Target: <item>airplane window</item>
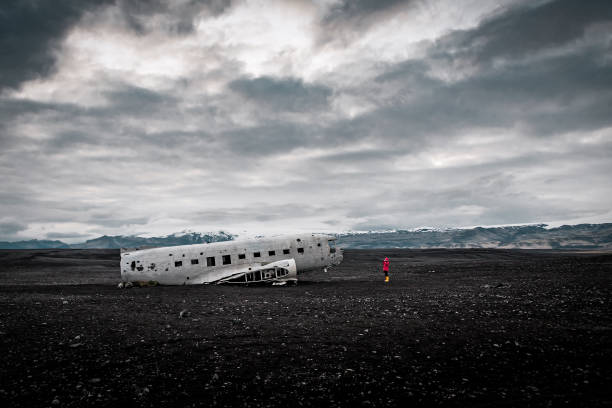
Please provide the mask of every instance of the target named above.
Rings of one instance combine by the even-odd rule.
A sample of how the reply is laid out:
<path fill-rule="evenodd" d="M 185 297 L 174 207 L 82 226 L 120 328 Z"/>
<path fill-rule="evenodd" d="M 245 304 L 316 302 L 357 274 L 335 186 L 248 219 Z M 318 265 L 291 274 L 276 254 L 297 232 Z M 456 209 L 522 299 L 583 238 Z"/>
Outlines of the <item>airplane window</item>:
<path fill-rule="evenodd" d="M 215 266 L 215 257 L 207 257 L 207 266 Z"/>
<path fill-rule="evenodd" d="M 175 267 L 178 267 L 182 266 L 182 261 L 175 261 Z"/>
<path fill-rule="evenodd" d="M 289 254 L 290 252 L 290 250 L 288 249 L 283 249 L 283 254 Z"/>
<path fill-rule="evenodd" d="M 317 246 L 320 247 L 321 245 L 321 243 L 317 243 Z"/>
<path fill-rule="evenodd" d="M 304 248 L 298 248 L 298 253 L 303 254 L 304 252 Z"/>
<path fill-rule="evenodd" d="M 269 250 L 271 251 L 268 251 L 269 256 L 275 256 L 275 251 L 273 250 Z"/>
<path fill-rule="evenodd" d="M 260 252 L 254 252 L 253 255 L 255 257 L 259 257 L 261 256 Z"/>
<path fill-rule="evenodd" d="M 231 264 L 231 256 L 229 255 L 223 255 L 222 257 L 222 261 L 223 265 Z"/>
<path fill-rule="evenodd" d="M 244 254 L 239 254 L 238 257 L 240 259 L 245 259 L 246 255 Z"/>
<path fill-rule="evenodd" d="M 199 262 L 199 260 L 197 259 L 192 259 L 191 262 L 192 265 L 198 264 Z"/>

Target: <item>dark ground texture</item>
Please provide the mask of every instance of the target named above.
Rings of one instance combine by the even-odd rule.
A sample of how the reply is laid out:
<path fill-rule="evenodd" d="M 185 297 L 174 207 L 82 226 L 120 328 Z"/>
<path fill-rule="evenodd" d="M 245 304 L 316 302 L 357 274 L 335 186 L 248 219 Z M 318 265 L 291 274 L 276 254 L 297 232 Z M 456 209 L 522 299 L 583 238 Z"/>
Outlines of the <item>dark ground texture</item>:
<path fill-rule="evenodd" d="M 232 287 L 216 286 L 116 289 L 119 278 L 119 252 L 115 250 L 60 250 L 0 251 L 0 406 L 114 406 L 125 403 L 140 406 L 400 406 L 433 404 L 448 406 L 568 406 L 596 407 L 612 405 L 612 253 L 475 249 L 471 250 L 353 250 L 345 252 L 345 262 L 329 271 L 301 275 L 298 287 Z M 391 258 L 391 282 L 385 285 L 380 268 L 385 255 Z"/>

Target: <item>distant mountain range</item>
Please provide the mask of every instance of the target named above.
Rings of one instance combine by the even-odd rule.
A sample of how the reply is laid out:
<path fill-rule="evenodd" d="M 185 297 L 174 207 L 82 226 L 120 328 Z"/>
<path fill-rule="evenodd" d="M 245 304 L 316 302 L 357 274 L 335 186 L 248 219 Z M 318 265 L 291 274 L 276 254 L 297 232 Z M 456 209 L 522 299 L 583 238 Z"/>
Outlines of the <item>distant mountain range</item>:
<path fill-rule="evenodd" d="M 50 249 L 54 248 L 75 249 L 100 249 L 123 248 L 149 247 L 172 246 L 195 244 L 233 240 L 236 236 L 222 231 L 215 233 L 209 233 L 185 232 L 172 234 L 167 236 L 159 237 L 119 236 L 104 236 L 81 243 L 73 244 L 67 244 L 61 241 L 39 240 L 34 240 L 14 242 L 0 242 L 0 249 Z"/>
<path fill-rule="evenodd" d="M 556 228 L 547 228 L 546 224 L 518 226 L 492 227 L 479 227 L 468 229 L 451 229 L 439 230 L 431 229 L 403 230 L 382 232 L 349 233 L 337 234 L 337 245 L 346 248 L 514 248 L 537 249 L 612 249 L 612 222 L 603 224 L 594 224 L 566 225 Z M 105 248 L 126 248 L 172 246 L 225 241 L 234 239 L 238 236 L 221 231 L 216 233 L 181 232 L 161 237 L 115 236 L 104 236 L 76 244 L 67 244 L 61 241 L 41 240 L 34 240 L 14 242 L 0 242 L 0 249 L 27 249 L 64 248 L 68 249 Z"/>
<path fill-rule="evenodd" d="M 566 225 L 556 228 L 546 228 L 547 224 L 516 226 L 492 227 L 479 227 L 468 229 L 455 229 L 437 230 L 431 229 L 409 230 L 402 230 L 390 232 L 375 232 L 339 234 L 337 244 L 346 248 L 513 248 L 536 249 L 612 249 L 612 222 L 603 224 L 592 224 Z"/>

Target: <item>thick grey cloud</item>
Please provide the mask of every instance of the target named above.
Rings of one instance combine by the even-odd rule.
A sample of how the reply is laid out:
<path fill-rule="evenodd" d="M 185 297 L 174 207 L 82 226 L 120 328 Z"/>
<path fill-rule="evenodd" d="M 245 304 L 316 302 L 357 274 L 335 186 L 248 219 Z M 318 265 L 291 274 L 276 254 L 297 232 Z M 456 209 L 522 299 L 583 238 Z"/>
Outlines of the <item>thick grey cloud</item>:
<path fill-rule="evenodd" d="M 391 110 L 401 112 L 411 125 L 411 132 L 422 133 L 440 132 L 447 134 L 453 130 L 468 127 L 506 127 L 519 124 L 535 135 L 553 135 L 582 129 L 589 130 L 608 126 L 612 123 L 607 108 L 612 102 L 612 46 L 609 41 L 609 30 L 605 30 L 589 42 L 573 45 L 593 24 L 607 21 L 612 25 L 612 11 L 606 2 L 591 2 L 583 8 L 580 2 L 558 1 L 535 6 L 517 8 L 486 21 L 473 29 L 449 33 L 431 47 L 425 59 L 405 61 L 391 68 L 376 79 L 381 83 L 397 87 L 399 99 L 393 100 Z M 467 65 L 477 70 L 475 74 L 449 81 L 430 76 L 439 67 L 440 59 L 444 60 L 442 69 L 453 70 Z M 492 58 L 501 58 L 506 62 L 492 65 Z M 560 52 L 550 52 L 570 44 L 574 46 Z M 402 102 L 401 94 L 407 95 Z"/>
<path fill-rule="evenodd" d="M 386 17 L 403 8 L 409 7 L 417 1 L 413 0 L 343 0 L 333 3 L 331 6 L 323 15 L 320 22 L 321 26 L 318 39 L 320 44 L 336 41 L 341 43 L 345 43 L 359 37 L 368 29 L 379 22 L 383 21 Z"/>
<path fill-rule="evenodd" d="M 175 96 L 158 92 L 148 89 L 127 84 L 119 84 L 114 86 L 113 90 L 104 93 L 109 102 L 109 106 L 104 108 L 95 109 L 91 109 L 88 113 L 94 116 L 100 116 L 105 115 L 116 116 L 124 114 L 131 115 L 150 115 L 163 110 L 167 112 L 173 110 L 178 101 Z"/>
<path fill-rule="evenodd" d="M 497 69 L 484 71 L 479 75 L 456 82 L 448 83 L 444 81 L 425 80 L 428 90 L 404 103 L 400 100 L 390 108 L 383 108 L 373 116 L 397 116 L 411 124 L 410 133 L 427 134 L 440 131 L 445 134 L 468 127 L 480 126 L 504 128 L 519 123 L 526 126 L 533 135 L 552 135 L 582 129 L 595 129 L 611 125 L 612 119 L 607 108 L 612 102 L 612 64 L 602 62 L 600 57 L 605 49 L 598 49 L 577 52 L 569 55 L 546 58 L 538 64 L 510 64 Z M 408 83 L 402 76 L 403 66 L 385 76 L 395 78 L 394 84 Z M 408 76 L 413 75 L 410 67 Z"/>
<path fill-rule="evenodd" d="M 314 137 L 310 133 L 309 129 L 289 123 L 276 123 L 272 121 L 262 126 L 247 127 L 227 132 L 223 134 L 222 139 L 223 144 L 229 152 L 247 155 L 251 154 L 258 155 L 266 155 L 277 154 L 280 152 L 287 152 L 299 147 L 307 146 L 316 143 L 316 136 Z"/>
<path fill-rule="evenodd" d="M 49 75 L 54 69 L 56 58 L 56 53 L 59 43 L 70 27 L 74 25 L 84 13 L 110 1 L 95 1 L 65 0 L 53 2 L 45 1 L 34 1 L 6 0 L 0 6 L 0 48 L 2 55 L 0 62 L 0 89 L 5 87 L 16 88 L 24 81 L 38 77 Z"/>
<path fill-rule="evenodd" d="M 468 28 L 444 30 L 433 39 L 414 42 L 397 34 L 395 45 L 381 37 L 385 24 L 401 15 L 409 25 L 412 8 L 428 6 L 420 1 L 339 2 L 315 12 L 300 3 L 301 13 L 313 12 L 303 25 L 277 19 L 295 3 L 276 2 L 259 15 L 251 3 L 188 2 L 171 10 L 165 3 L 120 2 L 100 7 L 74 7 L 67 17 L 49 20 L 64 28 L 29 35 L 43 37 L 44 47 L 26 49 L 33 55 L 46 56 L 47 67 L 59 69 L 57 75 L 28 62 L 26 54 L 13 62 L 26 68 L 7 83 L 0 101 L 0 218 L 5 236 L 80 239 L 101 234 L 168 233 L 184 229 L 224 229 L 232 231 L 376 229 L 582 220 L 609 221 L 612 193 L 607 176 L 611 171 L 612 62 L 610 9 L 602 2 L 584 3 L 561 1 L 508 3 Z M 281 35 L 257 43 L 257 29 L 280 29 Z M 320 48 L 320 41 L 339 41 Z M 438 23 L 432 6 L 432 24 Z"/>
<path fill-rule="evenodd" d="M 490 62 L 495 57 L 513 58 L 520 57 L 549 48 L 556 47 L 575 41 L 584 36 L 587 29 L 598 23 L 612 23 L 612 8 L 607 0 L 595 0 L 586 2 L 575 0 L 558 0 L 543 3 L 539 2 L 529 3 L 513 8 L 482 23 L 476 29 L 455 32 L 439 41 L 439 53 L 451 58 L 455 58 L 463 53 L 477 63 L 481 64 Z"/>
<path fill-rule="evenodd" d="M 27 227 L 27 225 L 21 222 L 15 220 L 7 219 L 0 219 L 0 238 L 6 239 L 9 238 L 13 238 L 16 233 L 25 230 Z"/>
<path fill-rule="evenodd" d="M 358 0 L 354 1 L 346 0 L 342 0 L 332 4 L 325 14 L 322 19 L 324 25 L 329 23 L 338 21 L 347 22 L 354 20 L 362 20 L 381 13 L 386 13 L 397 7 L 406 6 L 415 2 L 412 0 Z"/>
<path fill-rule="evenodd" d="M 191 0 L 180 5 L 180 7 L 171 2 L 160 0 L 122 0 L 117 2 L 121 11 L 121 15 L 128 27 L 142 36 L 156 29 L 162 29 L 170 34 L 186 35 L 194 31 L 194 18 L 199 13 L 204 12 L 208 15 L 217 16 L 228 10 L 237 1 L 227 0 Z M 161 27 L 151 23 L 151 17 L 156 15 L 163 16 L 163 24 Z"/>
<path fill-rule="evenodd" d="M 251 79 L 245 78 L 237 79 L 229 83 L 229 88 L 249 99 L 254 100 L 260 104 L 264 104 L 274 110 L 284 110 L 296 112 L 306 113 L 313 110 L 325 109 L 328 105 L 328 100 L 332 93 L 331 89 L 325 86 L 312 84 L 310 85 L 304 84 L 302 80 L 291 78 L 282 78 L 261 77 Z"/>
<path fill-rule="evenodd" d="M 128 28 L 142 35 L 157 29 L 162 29 L 166 32 L 181 35 L 187 34 L 193 31 L 194 18 L 200 13 L 216 16 L 231 8 L 233 1 L 207 0 L 189 1 L 181 7 L 176 7 L 165 1 L 121 0 L 62 0 L 54 1 L 32 0 L 27 1 L 17 0 L 5 0 L 0 6 L 0 48 L 2 55 L 0 62 L 0 88 L 17 88 L 22 82 L 39 77 L 46 77 L 54 72 L 61 41 L 72 27 L 77 24 L 83 15 L 89 12 L 94 13 L 108 6 L 118 6 L 118 17 L 123 20 Z M 161 27 L 156 25 L 157 20 L 151 18 L 157 14 L 163 23 Z"/>

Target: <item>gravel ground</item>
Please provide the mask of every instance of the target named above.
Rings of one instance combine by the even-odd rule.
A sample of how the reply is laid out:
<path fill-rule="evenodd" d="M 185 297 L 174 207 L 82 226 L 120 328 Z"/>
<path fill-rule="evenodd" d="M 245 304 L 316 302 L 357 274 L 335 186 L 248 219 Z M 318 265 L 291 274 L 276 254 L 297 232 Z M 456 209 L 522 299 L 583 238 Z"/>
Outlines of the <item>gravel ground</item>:
<path fill-rule="evenodd" d="M 5 407 L 36 406 L 246 406 L 391 406 L 412 404 L 454 406 L 570 406 L 595 407 L 612 405 L 612 309 L 612 257 L 611 253 L 498 250 L 346 250 L 344 263 L 328 271 L 301 275 L 298 287 L 262 287 L 190 286 L 117 289 L 119 253 L 112 250 L 72 250 L 0 251 L 0 342 L 4 356 L 0 361 L 0 404 Z M 391 258 L 391 283 L 384 284 L 380 265 L 385 255 Z"/>

